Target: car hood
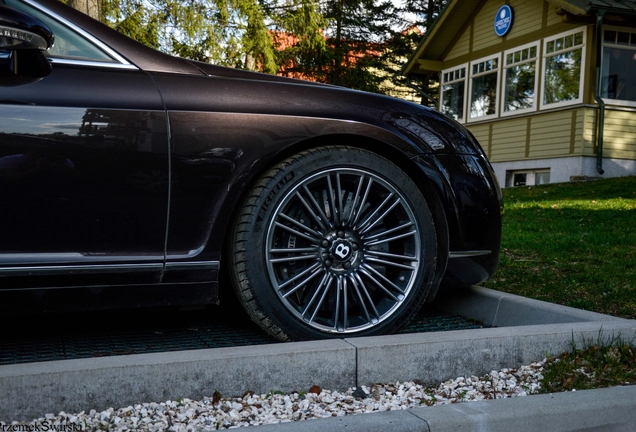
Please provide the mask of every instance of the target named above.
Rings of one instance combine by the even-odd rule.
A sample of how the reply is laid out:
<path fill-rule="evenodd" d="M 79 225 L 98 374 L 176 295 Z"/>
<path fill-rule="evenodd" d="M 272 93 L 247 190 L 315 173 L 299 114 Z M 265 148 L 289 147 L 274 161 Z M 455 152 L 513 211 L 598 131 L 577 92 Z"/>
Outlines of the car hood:
<path fill-rule="evenodd" d="M 219 66 L 195 61 L 186 61 L 209 77 L 242 81 L 222 90 L 216 90 L 216 100 L 220 99 L 223 91 L 229 90 L 234 99 L 249 101 L 249 105 L 242 108 L 247 111 L 266 113 L 276 106 L 274 113 L 312 117 L 328 117 L 362 122 L 375 125 L 402 134 L 414 143 L 425 143 L 424 147 L 416 144 L 423 152 L 445 153 L 483 154 L 481 148 L 465 129 L 453 120 L 425 106 L 382 95 L 349 89 L 344 87 Z M 275 97 L 276 103 L 271 102 Z M 270 90 L 263 90 L 264 86 Z"/>

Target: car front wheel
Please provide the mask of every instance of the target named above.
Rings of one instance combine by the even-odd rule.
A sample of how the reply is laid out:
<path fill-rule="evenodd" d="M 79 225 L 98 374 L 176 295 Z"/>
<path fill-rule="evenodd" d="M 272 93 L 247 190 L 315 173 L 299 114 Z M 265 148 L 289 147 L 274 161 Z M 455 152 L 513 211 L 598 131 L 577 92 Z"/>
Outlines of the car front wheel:
<path fill-rule="evenodd" d="M 375 153 L 353 147 L 323 147 L 306 151 L 285 160 L 272 168 L 261 177 L 243 203 L 230 239 L 231 273 L 238 298 L 254 321 L 280 340 L 292 340 L 370 335 L 394 332 L 404 327 L 424 302 L 435 272 L 436 256 L 436 234 L 429 206 L 414 182 L 396 165 Z"/>

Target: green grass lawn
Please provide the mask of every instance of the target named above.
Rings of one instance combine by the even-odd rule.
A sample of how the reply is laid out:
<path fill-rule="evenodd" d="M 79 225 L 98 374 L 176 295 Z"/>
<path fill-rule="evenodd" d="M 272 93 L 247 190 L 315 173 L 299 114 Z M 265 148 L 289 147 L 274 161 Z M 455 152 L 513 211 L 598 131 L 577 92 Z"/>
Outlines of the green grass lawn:
<path fill-rule="evenodd" d="M 548 393 L 563 391 L 580 390 L 621 385 L 636 385 L 636 349 L 633 344 L 627 343 L 619 338 L 614 338 L 613 340 L 603 343 L 591 345 L 582 350 L 574 346 L 572 352 L 565 352 L 549 359 L 545 368 L 540 393 Z"/>
<path fill-rule="evenodd" d="M 503 236 L 499 268 L 490 280 L 482 285 L 490 288 L 546 301 L 626 318 L 636 318 L 636 177 L 622 178 L 530 187 L 509 188 L 503 191 L 505 207 L 503 218 Z"/>

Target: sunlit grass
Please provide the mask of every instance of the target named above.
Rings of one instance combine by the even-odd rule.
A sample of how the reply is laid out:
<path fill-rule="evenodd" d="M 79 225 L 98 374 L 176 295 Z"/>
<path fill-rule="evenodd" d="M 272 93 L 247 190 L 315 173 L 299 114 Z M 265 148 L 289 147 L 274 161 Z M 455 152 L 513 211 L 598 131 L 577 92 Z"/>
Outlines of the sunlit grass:
<path fill-rule="evenodd" d="M 636 177 L 623 178 L 574 183 L 505 189 L 502 249 L 499 268 L 495 274 L 484 286 L 495 289 L 560 304 L 628 318 L 636 318 Z"/>

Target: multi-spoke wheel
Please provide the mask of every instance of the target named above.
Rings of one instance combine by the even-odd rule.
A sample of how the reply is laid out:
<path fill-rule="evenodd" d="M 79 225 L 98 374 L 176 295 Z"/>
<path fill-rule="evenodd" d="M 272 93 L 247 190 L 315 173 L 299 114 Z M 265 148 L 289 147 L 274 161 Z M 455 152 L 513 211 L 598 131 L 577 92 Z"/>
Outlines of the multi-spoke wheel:
<path fill-rule="evenodd" d="M 436 234 L 427 203 L 411 179 L 393 163 L 371 152 L 347 147 L 330 147 L 308 151 L 288 159 L 265 174 L 248 197 L 234 229 L 231 255 L 235 284 L 240 299 L 254 320 L 280 339 L 299 339 L 379 334 L 396 330 L 404 326 L 424 301 L 435 270 Z"/>

